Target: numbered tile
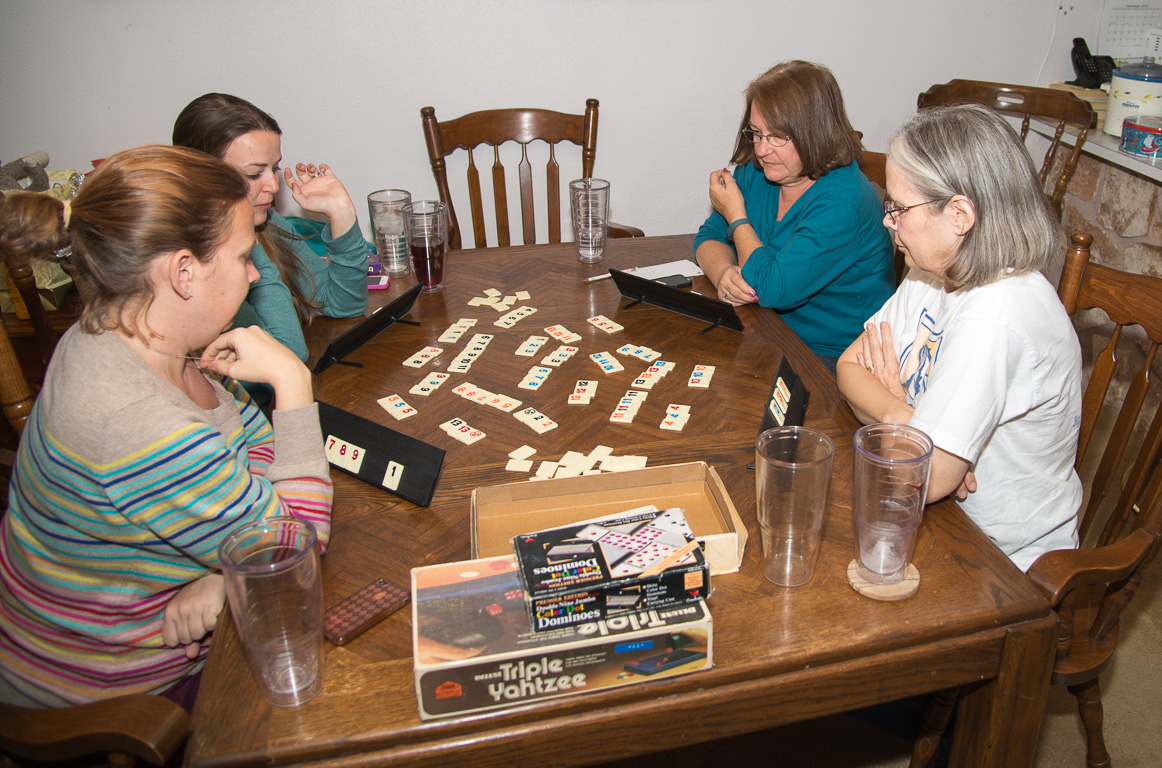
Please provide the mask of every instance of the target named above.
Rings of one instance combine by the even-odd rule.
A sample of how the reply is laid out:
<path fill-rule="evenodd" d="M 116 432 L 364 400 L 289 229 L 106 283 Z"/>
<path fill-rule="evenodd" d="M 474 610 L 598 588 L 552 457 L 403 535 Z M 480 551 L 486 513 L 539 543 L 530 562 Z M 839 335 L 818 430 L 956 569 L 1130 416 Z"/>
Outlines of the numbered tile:
<path fill-rule="evenodd" d="M 433 360 L 441 354 L 443 349 L 434 347 L 427 347 L 403 362 L 403 365 L 410 367 L 418 368 Z"/>
<path fill-rule="evenodd" d="M 409 405 L 397 395 L 391 395 L 380 399 L 376 401 L 386 411 L 398 421 L 416 414 L 416 409 Z"/>
<path fill-rule="evenodd" d="M 334 436 L 328 435 L 325 442 L 325 453 L 328 460 L 331 464 L 357 474 L 360 470 L 365 453 L 364 449 Z"/>
<path fill-rule="evenodd" d="M 785 401 L 789 401 L 791 394 L 790 390 L 782 377 L 778 377 L 776 381 L 776 388 L 782 395 Z"/>
<path fill-rule="evenodd" d="M 405 470 L 405 466 L 394 461 L 389 461 L 381 486 L 393 492 L 397 490 L 402 479 Z"/>

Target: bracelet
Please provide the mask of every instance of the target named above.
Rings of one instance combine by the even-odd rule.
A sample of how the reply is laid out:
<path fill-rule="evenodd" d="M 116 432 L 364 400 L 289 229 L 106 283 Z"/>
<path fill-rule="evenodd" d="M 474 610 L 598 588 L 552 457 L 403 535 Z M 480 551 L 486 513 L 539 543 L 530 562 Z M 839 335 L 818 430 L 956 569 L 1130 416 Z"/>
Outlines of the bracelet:
<path fill-rule="evenodd" d="M 744 217 L 745 218 L 740 218 L 734 221 L 728 226 L 727 235 L 727 239 L 733 239 L 733 235 L 736 229 L 742 225 L 751 223 L 749 219 Z"/>

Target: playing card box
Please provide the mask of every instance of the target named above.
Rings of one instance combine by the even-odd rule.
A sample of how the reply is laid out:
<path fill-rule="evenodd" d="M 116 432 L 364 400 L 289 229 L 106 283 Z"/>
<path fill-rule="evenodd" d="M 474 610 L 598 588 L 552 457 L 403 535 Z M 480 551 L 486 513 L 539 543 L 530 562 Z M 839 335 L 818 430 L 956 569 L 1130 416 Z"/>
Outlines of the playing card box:
<path fill-rule="evenodd" d="M 472 557 L 498 556 L 512 553 L 512 538 L 521 533 L 546 529 L 619 514 L 628 509 L 649 505 L 663 509 L 676 507 L 684 509 L 686 519 L 708 562 L 712 576 L 735 572 L 740 568 L 747 539 L 747 532 L 719 475 L 706 462 L 693 462 L 587 476 L 514 483 L 475 488 L 470 513 Z"/>
<path fill-rule="evenodd" d="M 703 600 L 670 609 L 636 611 L 568 626 L 548 632 L 532 632 L 515 556 L 506 556 L 416 568 L 411 573 L 414 673 L 420 717 L 425 720 L 493 709 L 686 674 L 712 667 L 712 618 Z"/>
<path fill-rule="evenodd" d="M 518 535 L 513 540 L 534 631 L 545 631 L 595 618 L 607 618 L 625 611 L 669 608 L 709 597 L 710 578 L 706 561 L 679 508 L 662 510 L 649 506 L 614 517 Z"/>

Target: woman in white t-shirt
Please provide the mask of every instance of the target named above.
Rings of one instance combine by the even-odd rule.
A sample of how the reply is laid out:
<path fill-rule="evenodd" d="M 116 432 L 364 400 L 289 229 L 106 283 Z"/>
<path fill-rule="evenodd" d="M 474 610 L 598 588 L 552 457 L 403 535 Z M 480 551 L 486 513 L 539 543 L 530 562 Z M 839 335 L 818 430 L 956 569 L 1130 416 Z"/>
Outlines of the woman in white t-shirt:
<path fill-rule="evenodd" d="M 1046 550 L 1077 547 L 1077 515 L 1083 491 L 1074 467 L 1082 399 L 1080 346 L 1069 317 L 1041 270 L 1065 253 L 1065 236 L 1044 195 L 1024 145 L 1005 121 L 984 106 L 963 105 L 923 110 L 891 140 L 887 155 L 887 192 L 884 221 L 911 270 L 894 295 L 865 325 L 865 331 L 843 354 L 837 367 L 839 388 L 861 421 L 908 423 L 928 433 L 936 446 L 928 492 L 929 503 L 954 493 L 969 516 L 1024 571 Z"/>

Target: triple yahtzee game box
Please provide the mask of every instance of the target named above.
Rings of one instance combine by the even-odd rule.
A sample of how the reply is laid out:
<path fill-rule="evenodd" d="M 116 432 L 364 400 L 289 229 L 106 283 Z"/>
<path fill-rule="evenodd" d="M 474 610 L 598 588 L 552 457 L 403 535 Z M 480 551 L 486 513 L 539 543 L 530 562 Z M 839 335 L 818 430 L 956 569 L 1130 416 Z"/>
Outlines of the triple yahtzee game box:
<path fill-rule="evenodd" d="M 661 609 L 631 611 L 538 633 L 532 629 L 516 558 L 512 555 L 416 568 L 411 573 L 415 681 L 421 719 L 431 719 L 631 684 L 698 671 L 712 667 L 712 620 L 703 600 Z"/>
<path fill-rule="evenodd" d="M 615 615 L 621 612 L 665 608 L 698 601 L 709 596 L 709 568 L 680 508 L 661 510 L 649 505 L 611 518 L 584 522 L 516 536 L 513 543 L 529 605 L 534 630 L 541 631 Z"/>

